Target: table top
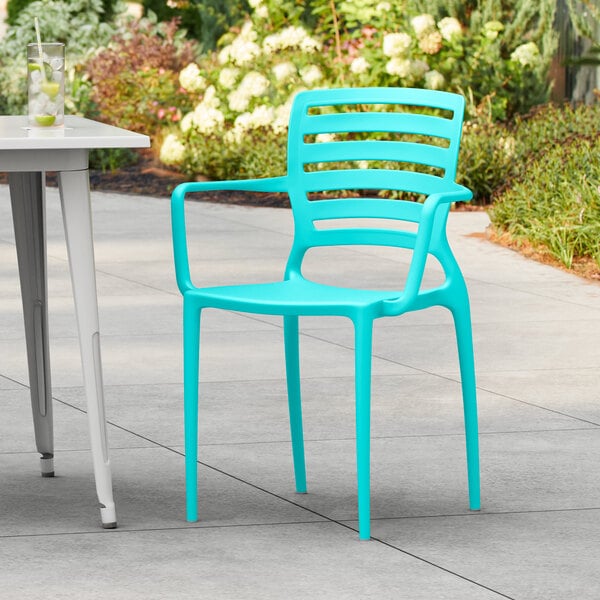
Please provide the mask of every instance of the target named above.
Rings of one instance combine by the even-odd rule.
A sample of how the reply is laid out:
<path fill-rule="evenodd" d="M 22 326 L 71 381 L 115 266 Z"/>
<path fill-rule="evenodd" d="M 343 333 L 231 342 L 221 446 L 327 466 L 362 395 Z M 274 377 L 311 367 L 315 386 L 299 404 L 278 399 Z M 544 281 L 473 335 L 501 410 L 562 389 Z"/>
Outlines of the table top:
<path fill-rule="evenodd" d="M 150 146 L 150 140 L 148 136 L 80 117 L 72 116 L 65 116 L 65 123 L 64 127 L 37 128 L 28 126 L 28 116 L 0 116 L 0 150 L 88 149 L 105 148 L 145 148 Z"/>

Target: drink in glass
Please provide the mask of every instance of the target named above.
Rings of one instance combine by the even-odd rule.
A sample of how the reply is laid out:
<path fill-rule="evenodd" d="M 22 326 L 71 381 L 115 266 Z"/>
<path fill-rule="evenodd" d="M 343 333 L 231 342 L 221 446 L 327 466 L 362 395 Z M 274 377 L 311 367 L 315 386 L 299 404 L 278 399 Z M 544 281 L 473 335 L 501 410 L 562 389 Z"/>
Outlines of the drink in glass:
<path fill-rule="evenodd" d="M 65 46 L 61 43 L 41 43 L 41 57 L 40 54 L 40 44 L 33 43 L 27 45 L 27 55 L 28 113 L 29 127 L 62 127 L 64 123 L 64 102 Z"/>

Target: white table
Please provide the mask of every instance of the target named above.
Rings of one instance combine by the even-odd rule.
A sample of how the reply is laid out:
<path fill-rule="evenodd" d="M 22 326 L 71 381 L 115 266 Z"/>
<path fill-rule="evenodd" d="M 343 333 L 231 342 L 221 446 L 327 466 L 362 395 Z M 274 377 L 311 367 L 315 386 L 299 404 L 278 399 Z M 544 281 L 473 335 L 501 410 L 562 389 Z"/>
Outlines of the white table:
<path fill-rule="evenodd" d="M 33 417 L 37 449 L 41 455 L 42 476 L 54 476 L 54 451 L 48 333 L 45 219 L 45 171 L 58 172 L 61 203 L 78 327 L 95 478 L 103 528 L 116 528 L 116 513 L 107 443 L 100 345 L 88 169 L 88 151 L 97 148 L 138 148 L 151 146 L 149 137 L 79 117 L 66 116 L 64 128 L 29 129 L 26 116 L 0 116 L 0 171 L 8 174 L 23 305 Z"/>

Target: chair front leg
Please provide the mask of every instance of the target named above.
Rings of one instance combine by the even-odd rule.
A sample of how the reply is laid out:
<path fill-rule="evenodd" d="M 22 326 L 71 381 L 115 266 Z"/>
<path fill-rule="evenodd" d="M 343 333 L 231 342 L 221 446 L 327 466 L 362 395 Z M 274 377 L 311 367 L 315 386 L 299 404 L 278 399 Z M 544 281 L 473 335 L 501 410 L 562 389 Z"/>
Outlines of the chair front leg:
<path fill-rule="evenodd" d="M 184 438 L 186 485 L 186 517 L 188 522 L 194 522 L 198 520 L 197 463 L 198 434 L 198 398 L 200 325 L 201 311 L 194 302 L 184 296 L 183 323 L 184 367 Z"/>
<path fill-rule="evenodd" d="M 471 510 L 480 510 L 480 477 L 476 385 L 471 321 L 468 296 L 465 289 L 462 301 L 456 303 L 451 309 L 455 325 L 461 378 L 466 442 L 467 466 L 469 493 L 469 505 Z"/>
<path fill-rule="evenodd" d="M 305 494 L 307 490 L 302 417 L 300 372 L 299 363 L 299 325 L 297 316 L 284 316 L 284 339 L 288 400 L 293 458 L 296 492 Z"/>
<path fill-rule="evenodd" d="M 358 507 L 359 539 L 364 540 L 370 539 L 370 420 L 371 386 L 372 338 L 373 323 L 371 319 L 356 319 L 355 324 L 355 382 L 356 420 L 357 483 L 358 491 Z"/>

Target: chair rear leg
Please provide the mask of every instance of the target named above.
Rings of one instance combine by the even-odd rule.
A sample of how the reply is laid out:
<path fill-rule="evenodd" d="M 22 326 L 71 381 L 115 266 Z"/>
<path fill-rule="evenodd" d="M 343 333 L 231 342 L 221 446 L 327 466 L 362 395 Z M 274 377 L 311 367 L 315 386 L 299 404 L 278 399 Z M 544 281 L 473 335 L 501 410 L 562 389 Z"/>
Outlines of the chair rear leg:
<path fill-rule="evenodd" d="M 195 522 L 198 518 L 197 495 L 197 458 L 198 436 L 198 397 L 200 324 L 201 310 L 184 297 L 183 333 L 184 347 L 184 435 L 186 486 L 186 517 L 188 522 Z"/>
<path fill-rule="evenodd" d="M 478 425 L 476 395 L 476 386 L 472 332 L 469 304 L 465 292 L 465 301 L 460 303 L 451 309 L 455 324 L 461 377 L 466 443 L 467 465 L 469 492 L 469 504 L 471 510 L 480 510 L 480 479 L 479 456 Z"/>
<path fill-rule="evenodd" d="M 296 492 L 305 494 L 307 490 L 302 417 L 300 373 L 299 364 L 299 328 L 297 316 L 284 316 L 284 337 L 287 385 L 288 401 L 295 480 Z"/>
<path fill-rule="evenodd" d="M 355 373 L 356 429 L 357 473 L 359 539 L 364 540 L 370 539 L 370 420 L 371 386 L 372 336 L 373 320 L 362 319 L 355 322 Z"/>

